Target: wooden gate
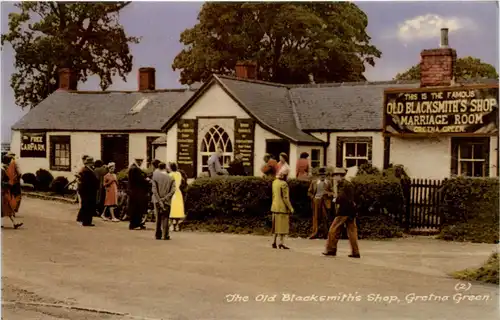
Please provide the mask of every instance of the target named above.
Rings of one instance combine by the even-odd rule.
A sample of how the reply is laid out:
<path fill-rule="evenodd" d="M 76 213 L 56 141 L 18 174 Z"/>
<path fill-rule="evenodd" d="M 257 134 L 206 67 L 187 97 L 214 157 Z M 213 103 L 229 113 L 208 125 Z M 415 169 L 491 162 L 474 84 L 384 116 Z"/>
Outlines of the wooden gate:
<path fill-rule="evenodd" d="M 442 203 L 442 194 L 441 190 L 443 181 L 439 180 L 423 179 L 412 179 L 410 187 L 410 195 L 407 201 L 406 212 L 406 225 L 408 229 L 439 229 L 442 219 L 441 215 Z"/>

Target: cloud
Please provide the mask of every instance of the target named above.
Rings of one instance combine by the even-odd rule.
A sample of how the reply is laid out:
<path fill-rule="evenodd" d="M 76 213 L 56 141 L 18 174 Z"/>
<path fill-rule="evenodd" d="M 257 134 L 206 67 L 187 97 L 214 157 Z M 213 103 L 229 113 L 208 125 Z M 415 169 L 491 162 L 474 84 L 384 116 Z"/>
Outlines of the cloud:
<path fill-rule="evenodd" d="M 403 23 L 399 24 L 396 36 L 401 42 L 406 43 L 417 40 L 425 40 L 435 38 L 437 41 L 440 37 L 440 28 L 448 28 L 450 32 L 453 32 L 461 30 L 474 30 L 477 28 L 475 23 L 471 19 L 462 17 L 452 16 L 447 17 L 434 14 L 427 14 L 425 15 L 417 16 L 413 18 L 406 20 Z"/>

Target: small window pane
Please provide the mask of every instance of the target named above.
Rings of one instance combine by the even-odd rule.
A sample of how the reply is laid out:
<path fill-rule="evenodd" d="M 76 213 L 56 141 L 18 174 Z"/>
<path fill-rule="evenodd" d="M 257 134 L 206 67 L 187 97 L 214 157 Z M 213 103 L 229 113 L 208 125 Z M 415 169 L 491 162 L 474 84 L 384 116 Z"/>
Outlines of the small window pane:
<path fill-rule="evenodd" d="M 205 155 L 203 155 L 202 158 L 202 164 L 203 166 L 207 166 L 207 161 L 208 163 L 209 156 Z"/>
<path fill-rule="evenodd" d="M 484 151 L 485 145 L 478 144 L 474 144 L 473 147 L 473 155 L 474 159 L 484 159 Z"/>
<path fill-rule="evenodd" d="M 346 152 L 346 156 L 351 156 L 349 157 L 355 156 L 355 148 L 356 144 L 352 143 L 347 143 L 345 144 Z"/>
<path fill-rule="evenodd" d="M 461 161 L 460 166 L 460 175 L 465 176 L 472 176 L 473 164 L 472 162 L 468 161 Z"/>
<path fill-rule="evenodd" d="M 472 159 L 472 145 L 470 144 L 463 144 L 461 145 L 460 146 L 460 158 L 463 159 Z"/>
<path fill-rule="evenodd" d="M 359 166 L 363 164 L 369 163 L 368 162 L 368 160 L 366 159 L 358 159 L 357 164 Z"/>
<path fill-rule="evenodd" d="M 318 161 L 320 157 L 320 150 L 318 149 L 312 149 L 311 156 L 311 161 Z"/>
<path fill-rule="evenodd" d="M 347 168 L 357 166 L 357 163 L 356 159 L 346 159 L 346 166 Z"/>
<path fill-rule="evenodd" d="M 476 177 L 484 177 L 485 175 L 485 162 L 481 161 L 475 161 L 473 164 L 473 170 L 474 168 L 473 176 Z"/>
<path fill-rule="evenodd" d="M 367 144 L 365 143 L 361 143 L 357 144 L 357 156 L 362 157 L 366 157 L 367 155 Z"/>

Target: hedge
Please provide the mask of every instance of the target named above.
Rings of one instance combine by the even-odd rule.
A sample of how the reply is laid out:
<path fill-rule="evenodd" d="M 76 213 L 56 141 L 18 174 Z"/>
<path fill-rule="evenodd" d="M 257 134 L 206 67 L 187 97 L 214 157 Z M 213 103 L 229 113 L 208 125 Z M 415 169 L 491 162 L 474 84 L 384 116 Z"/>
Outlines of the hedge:
<path fill-rule="evenodd" d="M 438 238 L 446 240 L 498 243 L 499 237 L 499 182 L 498 178 L 468 178 L 461 177 L 447 180 L 443 183 L 444 208 L 443 213 L 442 230 Z"/>
<path fill-rule="evenodd" d="M 188 187 L 186 199 L 186 228 L 191 229 L 204 229 L 210 231 L 265 234 L 269 232 L 271 227 L 271 217 L 270 210 L 272 199 L 271 187 L 272 180 L 256 177 L 244 177 L 222 176 L 213 178 L 201 178 L 196 180 Z M 360 176 L 353 179 L 357 202 L 360 208 L 358 223 L 359 238 L 383 238 L 401 236 L 402 231 L 394 217 L 399 215 L 403 203 L 401 187 L 396 179 L 378 176 Z M 307 237 L 311 231 L 312 209 L 307 193 L 310 181 L 292 179 L 288 181 L 290 188 L 290 198 L 295 211 L 291 218 L 291 225 L 290 236 L 296 236 Z"/>

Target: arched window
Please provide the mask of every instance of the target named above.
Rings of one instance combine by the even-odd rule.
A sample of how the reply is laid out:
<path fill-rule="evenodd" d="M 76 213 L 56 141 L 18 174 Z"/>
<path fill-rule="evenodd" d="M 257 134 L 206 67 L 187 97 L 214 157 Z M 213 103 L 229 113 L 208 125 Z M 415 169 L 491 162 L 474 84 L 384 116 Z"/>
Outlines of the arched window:
<path fill-rule="evenodd" d="M 233 148 L 231 140 L 228 134 L 221 126 L 215 125 L 206 133 L 202 141 L 201 146 L 202 171 L 204 172 L 208 171 L 208 167 L 207 162 L 211 155 L 216 152 L 219 147 L 223 150 L 223 154 L 220 160 L 221 164 L 223 168 L 227 169 L 232 158 L 233 154 Z"/>

